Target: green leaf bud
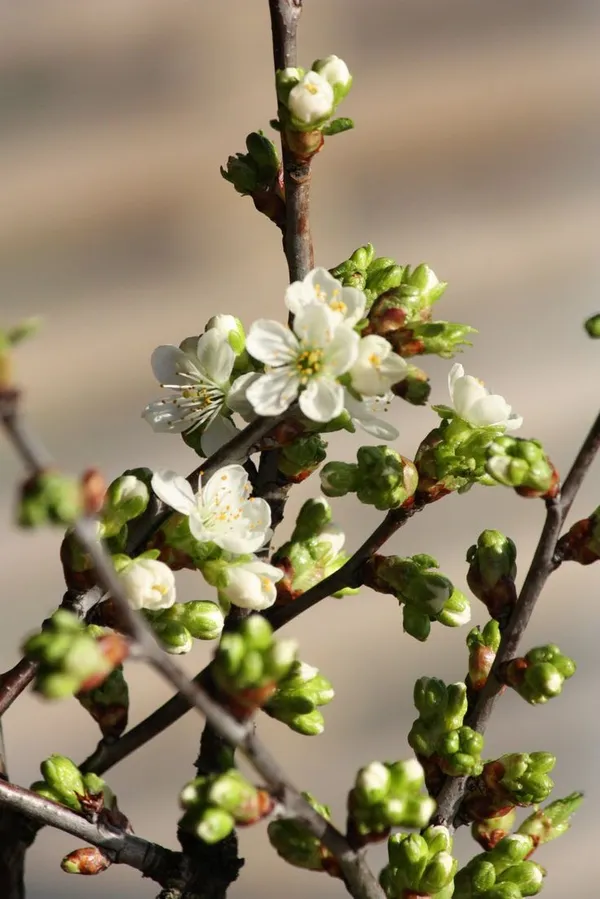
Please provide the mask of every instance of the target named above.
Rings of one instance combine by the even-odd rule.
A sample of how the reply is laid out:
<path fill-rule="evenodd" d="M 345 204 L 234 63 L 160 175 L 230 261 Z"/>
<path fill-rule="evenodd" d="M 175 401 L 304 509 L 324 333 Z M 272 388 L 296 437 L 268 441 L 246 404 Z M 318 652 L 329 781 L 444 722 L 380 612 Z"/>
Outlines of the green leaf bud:
<path fill-rule="evenodd" d="M 577 811 L 583 799 L 583 793 L 575 792 L 563 799 L 555 800 L 543 809 L 538 809 L 523 822 L 518 829 L 518 833 L 527 835 L 533 838 L 536 846 L 550 841 L 560 836 L 570 828 L 572 815 Z"/>
<path fill-rule="evenodd" d="M 321 489 L 326 496 L 333 497 L 341 497 L 351 492 L 355 492 L 357 488 L 358 478 L 358 465 L 341 462 L 328 462 L 323 468 L 320 473 L 321 485 Z"/>
<path fill-rule="evenodd" d="M 75 811 L 81 811 L 81 804 L 78 797 L 84 796 L 86 792 L 82 774 L 72 761 L 64 756 L 54 754 L 40 764 L 40 769 L 43 777 L 52 792 L 57 796 L 60 803 Z"/>

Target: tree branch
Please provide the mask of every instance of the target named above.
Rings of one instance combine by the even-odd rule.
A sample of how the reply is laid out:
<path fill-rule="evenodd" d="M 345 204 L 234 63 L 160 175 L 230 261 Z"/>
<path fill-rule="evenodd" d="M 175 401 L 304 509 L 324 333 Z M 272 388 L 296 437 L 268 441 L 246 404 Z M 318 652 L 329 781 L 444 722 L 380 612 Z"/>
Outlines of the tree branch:
<path fill-rule="evenodd" d="M 64 807 L 16 785 L 0 781 L 0 804 L 41 824 L 49 825 L 70 834 L 87 843 L 101 848 L 114 863 L 124 864 L 139 870 L 143 875 L 161 883 L 165 880 L 177 856 L 174 852 L 129 833 L 112 828 L 106 823 L 93 823 Z"/>
<path fill-rule="evenodd" d="M 600 414 L 592 426 L 569 472 L 560 495 L 546 501 L 546 517 L 536 550 L 513 612 L 503 633 L 499 649 L 484 689 L 479 693 L 473 707 L 465 718 L 465 724 L 483 734 L 502 686 L 495 675 L 503 663 L 514 657 L 540 595 L 549 577 L 561 562 L 555 558 L 556 545 L 564 522 L 579 489 L 600 448 Z M 468 787 L 469 777 L 448 777 L 438 796 L 438 806 L 434 822 L 450 827 L 460 825 L 459 810 Z"/>

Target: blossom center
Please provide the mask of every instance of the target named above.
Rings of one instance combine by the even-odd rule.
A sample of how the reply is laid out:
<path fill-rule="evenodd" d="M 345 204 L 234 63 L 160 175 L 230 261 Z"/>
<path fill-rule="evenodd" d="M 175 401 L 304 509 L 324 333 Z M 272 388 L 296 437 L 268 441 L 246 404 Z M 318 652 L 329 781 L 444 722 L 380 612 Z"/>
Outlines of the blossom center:
<path fill-rule="evenodd" d="M 382 359 L 380 355 L 376 353 L 372 353 L 369 357 L 369 363 L 378 370 L 382 364 Z"/>
<path fill-rule="evenodd" d="M 295 365 L 302 384 L 306 384 L 309 378 L 319 373 L 322 368 L 324 353 L 322 349 L 316 348 L 307 348 L 298 354 L 295 361 Z"/>
<path fill-rule="evenodd" d="M 306 91 L 313 95 L 317 94 L 318 92 L 318 86 L 314 84 L 310 83 L 308 83 L 304 85 Z"/>

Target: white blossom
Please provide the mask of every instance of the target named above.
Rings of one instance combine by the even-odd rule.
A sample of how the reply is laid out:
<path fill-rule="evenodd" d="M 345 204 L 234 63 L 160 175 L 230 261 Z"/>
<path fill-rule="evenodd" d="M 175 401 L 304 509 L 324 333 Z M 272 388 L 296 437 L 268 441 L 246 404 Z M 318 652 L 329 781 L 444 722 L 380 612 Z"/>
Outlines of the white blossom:
<path fill-rule="evenodd" d="M 382 396 L 364 397 L 359 401 L 346 389 L 344 404 L 353 424 L 372 436 L 376 438 L 391 441 L 399 438 L 399 432 L 392 424 L 378 417 L 377 413 L 387 413 L 394 396 L 391 392 Z"/>
<path fill-rule="evenodd" d="M 302 78 L 299 83 L 292 88 L 288 97 L 287 106 L 292 118 L 304 125 L 319 124 L 333 113 L 334 105 L 334 91 L 330 83 L 318 73 L 309 70 Z"/>
<path fill-rule="evenodd" d="M 319 73 L 322 77 L 326 79 L 332 87 L 338 86 L 343 89 L 349 89 L 352 81 L 352 77 L 346 63 L 342 59 L 335 55 L 331 55 L 323 59 L 316 61 L 313 66 L 313 70 Z"/>
<path fill-rule="evenodd" d="M 347 324 L 354 326 L 365 316 L 366 298 L 363 292 L 354 287 L 345 287 L 324 268 L 315 268 L 301 281 L 296 281 L 289 285 L 285 295 L 285 303 L 292 314 L 296 315 L 307 306 L 313 303 L 323 303 L 345 320 Z"/>
<path fill-rule="evenodd" d="M 167 565 L 160 561 L 144 557 L 134 559 L 119 572 L 119 578 L 128 601 L 132 609 L 137 610 L 144 608 L 151 610 L 159 610 L 171 607 L 175 601 L 175 580 L 173 572 Z"/>
<path fill-rule="evenodd" d="M 389 342 L 379 335 L 368 335 L 360 340 L 357 359 L 350 371 L 353 388 L 363 396 L 375 396 L 387 393 L 392 386 L 405 378 L 408 371 L 408 366 L 405 360 L 394 352 Z"/>
<path fill-rule="evenodd" d="M 226 587 L 219 586 L 219 592 L 230 602 L 239 607 L 256 611 L 261 611 L 273 605 L 277 595 L 276 584 L 283 576 L 283 570 L 254 558 L 253 560 L 228 566 L 226 574 L 227 578 Z"/>
<path fill-rule="evenodd" d="M 300 409 L 306 417 L 319 422 L 327 422 L 340 415 L 344 407 L 344 391 L 336 379 L 351 368 L 357 357 L 359 338 L 352 328 L 325 305 L 313 303 L 302 309 L 295 317 L 292 330 L 275 321 L 259 320 L 251 326 L 247 340 L 247 349 L 252 356 L 265 364 L 267 370 L 248 387 L 246 396 L 258 415 L 272 416 L 283 413 L 299 395 Z"/>
<path fill-rule="evenodd" d="M 179 347 L 168 345 L 159 346 L 154 351 L 151 358 L 153 373 L 163 388 L 171 390 L 173 395 L 150 403 L 142 414 L 155 431 L 180 433 L 190 431 L 201 426 L 209 428 L 221 411 L 228 411 L 225 406 L 230 390 L 235 390 L 237 381 L 231 386 L 230 381 L 236 355 L 228 341 L 223 338 L 218 329 L 211 329 L 197 339 L 188 339 Z"/>
<path fill-rule="evenodd" d="M 512 408 L 502 396 L 489 393 L 482 382 L 472 376 L 465 375 L 463 366 L 457 363 L 453 365 L 448 378 L 449 389 L 452 405 L 457 416 L 475 427 L 500 426 L 508 430 L 514 430 L 520 427 L 523 421 L 522 417 L 512 412 Z"/>
<path fill-rule="evenodd" d="M 184 478 L 171 471 L 158 471 L 153 474 L 152 487 L 157 496 L 172 508 L 189 518 L 190 532 L 200 542 L 213 542 L 226 551 L 237 554 L 251 553 L 260 549 L 270 536 L 271 511 L 265 499 L 251 497 L 251 489 L 246 471 L 241 465 L 232 464 L 219 469 L 203 486 L 200 478 L 197 495 Z"/>
<path fill-rule="evenodd" d="M 205 332 L 213 330 L 217 332 L 221 338 L 227 341 L 237 355 L 243 351 L 245 344 L 245 334 L 243 326 L 240 319 L 230 314 L 217 314 L 209 319 L 205 327 Z"/>

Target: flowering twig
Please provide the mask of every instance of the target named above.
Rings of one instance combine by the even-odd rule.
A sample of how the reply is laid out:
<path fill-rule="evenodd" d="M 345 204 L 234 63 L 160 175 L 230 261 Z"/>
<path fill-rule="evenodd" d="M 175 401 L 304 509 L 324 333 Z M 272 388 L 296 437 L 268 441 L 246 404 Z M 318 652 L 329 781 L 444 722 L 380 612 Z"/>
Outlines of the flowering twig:
<path fill-rule="evenodd" d="M 481 733 L 485 731 L 495 702 L 503 686 L 495 675 L 503 663 L 514 657 L 540 595 L 549 577 L 560 564 L 560 559 L 555 556 L 557 542 L 565 519 L 586 474 L 600 449 L 600 414 L 592 426 L 570 470 L 560 494 L 554 498 L 546 500 L 546 518 L 535 553 L 513 612 L 503 633 L 501 642 L 492 668 L 484 688 L 478 695 L 475 703 L 465 719 L 466 724 Z M 438 807 L 434 822 L 451 827 L 460 823 L 459 810 L 467 789 L 469 777 L 448 777 L 438 796 Z"/>
<path fill-rule="evenodd" d="M 13 784 L 0 781 L 0 804 L 22 814 L 38 823 L 52 826 L 101 849 L 114 863 L 127 865 L 140 871 L 143 875 L 161 883 L 165 881 L 178 854 L 125 831 L 113 829 L 105 823 L 93 823 L 67 808 Z"/>

